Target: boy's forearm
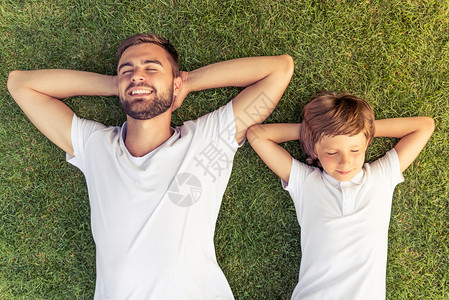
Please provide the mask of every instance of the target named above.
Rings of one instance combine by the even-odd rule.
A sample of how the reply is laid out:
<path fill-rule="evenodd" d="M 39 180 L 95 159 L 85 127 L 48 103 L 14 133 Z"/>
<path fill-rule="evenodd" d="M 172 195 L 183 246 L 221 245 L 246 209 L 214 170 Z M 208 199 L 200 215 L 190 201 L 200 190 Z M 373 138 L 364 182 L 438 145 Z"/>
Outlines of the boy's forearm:
<path fill-rule="evenodd" d="M 398 135 L 394 127 L 398 120 L 393 118 L 394 119 L 383 119 L 375 120 L 374 125 L 375 123 L 375 132 L 374 137 L 390 137 L 401 138 L 396 135 Z"/>
<path fill-rule="evenodd" d="M 425 125 L 425 120 L 430 119 L 426 117 L 409 117 L 405 118 L 395 118 L 375 120 L 375 137 L 385 137 L 398 138 L 400 139 L 414 132 L 423 130 L 423 119 Z"/>
<path fill-rule="evenodd" d="M 280 143 L 298 139 L 300 124 L 264 124 L 260 125 L 254 125 L 249 128 L 247 132 L 247 138 L 253 148 L 256 152 L 273 172 L 275 173 L 286 182 L 288 182 L 292 163 L 292 159 L 289 153 L 278 144 Z"/>
<path fill-rule="evenodd" d="M 55 98 L 61 99 L 73 96 L 81 95 L 102 96 L 108 96 L 117 95 L 117 88 L 116 77 L 94 73 L 81 71 L 67 70 L 52 69 L 50 70 L 20 71 L 15 71 L 11 73 L 8 83 L 8 87 L 13 95 L 15 90 L 26 88 Z"/>
<path fill-rule="evenodd" d="M 410 164 L 415 160 L 433 133 L 435 125 L 433 119 L 426 117 L 412 117 L 408 118 L 401 118 L 378 120 L 375 123 L 375 137 L 392 137 L 401 139 L 394 147 L 399 158 L 400 170 L 402 172 L 407 169 Z"/>

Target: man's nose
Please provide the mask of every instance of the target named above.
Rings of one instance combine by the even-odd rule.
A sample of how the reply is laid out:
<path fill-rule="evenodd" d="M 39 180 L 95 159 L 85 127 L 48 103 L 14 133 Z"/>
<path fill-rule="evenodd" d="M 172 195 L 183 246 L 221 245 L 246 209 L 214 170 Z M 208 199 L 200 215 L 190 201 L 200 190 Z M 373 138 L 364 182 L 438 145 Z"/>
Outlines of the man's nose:
<path fill-rule="evenodd" d="M 144 75 L 143 77 L 143 72 L 139 71 L 141 70 L 136 70 L 133 74 L 131 80 L 137 82 L 146 80 L 145 79 Z"/>

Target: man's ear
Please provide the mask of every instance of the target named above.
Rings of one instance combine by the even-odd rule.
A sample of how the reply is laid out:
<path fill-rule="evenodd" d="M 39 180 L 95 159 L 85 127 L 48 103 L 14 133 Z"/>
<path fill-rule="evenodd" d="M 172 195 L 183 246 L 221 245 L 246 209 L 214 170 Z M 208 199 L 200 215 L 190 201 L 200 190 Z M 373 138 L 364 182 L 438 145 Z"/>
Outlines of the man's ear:
<path fill-rule="evenodd" d="M 173 111 L 180 107 L 185 97 L 185 95 L 182 95 L 181 90 L 182 92 L 183 82 L 181 77 L 176 77 L 173 81 L 173 95 L 172 110 Z"/>
<path fill-rule="evenodd" d="M 177 96 L 179 93 L 181 89 L 183 84 L 182 79 L 179 75 L 178 77 L 176 77 L 173 81 L 174 88 L 173 86 L 174 95 Z"/>

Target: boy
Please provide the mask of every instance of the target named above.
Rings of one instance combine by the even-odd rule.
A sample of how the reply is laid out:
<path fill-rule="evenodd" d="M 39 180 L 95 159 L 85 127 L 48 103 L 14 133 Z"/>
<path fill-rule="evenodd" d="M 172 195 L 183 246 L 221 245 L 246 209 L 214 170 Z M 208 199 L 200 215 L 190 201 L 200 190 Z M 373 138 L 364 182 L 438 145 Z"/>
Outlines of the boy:
<path fill-rule="evenodd" d="M 375 120 L 372 110 L 367 102 L 352 95 L 338 95 L 327 93 L 316 97 L 304 107 L 302 124 L 276 124 L 254 125 L 248 130 L 247 137 L 252 147 L 264 161 L 282 180 L 283 187 L 289 192 L 294 202 L 301 231 L 301 241 L 302 257 L 298 283 L 291 299 L 385 299 L 385 289 L 388 231 L 392 196 L 395 186 L 403 180 L 402 174 L 422 150 L 434 130 L 434 120 L 427 117 L 418 117 Z M 385 156 L 370 164 L 364 163 L 366 149 L 374 137 L 391 137 L 401 139 Z M 300 141 L 306 160 L 311 166 L 301 163 L 290 156 L 288 152 L 277 144 L 296 139 Z"/>

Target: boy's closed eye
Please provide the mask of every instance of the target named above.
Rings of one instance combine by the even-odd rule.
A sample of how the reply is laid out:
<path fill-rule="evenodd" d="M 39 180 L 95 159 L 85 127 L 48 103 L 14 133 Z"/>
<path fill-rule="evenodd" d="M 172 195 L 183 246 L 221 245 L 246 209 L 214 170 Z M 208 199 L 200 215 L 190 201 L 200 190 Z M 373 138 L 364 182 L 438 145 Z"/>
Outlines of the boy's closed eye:
<path fill-rule="evenodd" d="M 336 152 L 328 152 L 325 154 L 332 156 L 332 155 L 336 155 L 338 153 Z M 360 151 L 359 149 L 355 149 L 351 150 L 351 152 L 356 153 Z"/>

